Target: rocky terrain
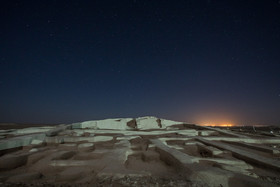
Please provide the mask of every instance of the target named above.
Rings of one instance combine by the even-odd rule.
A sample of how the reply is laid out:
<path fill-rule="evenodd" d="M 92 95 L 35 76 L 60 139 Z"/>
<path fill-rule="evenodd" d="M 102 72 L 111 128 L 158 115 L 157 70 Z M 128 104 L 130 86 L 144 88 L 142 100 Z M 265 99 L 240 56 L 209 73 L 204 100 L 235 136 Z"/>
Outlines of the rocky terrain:
<path fill-rule="evenodd" d="M 154 117 L 142 117 L 135 119 L 131 118 L 109 119 L 94 121 L 88 121 L 79 123 L 48 126 L 33 126 L 20 129 L 15 125 L 6 126 L 0 130 L 0 186 L 225 186 L 280 186 L 280 136 L 278 131 L 273 131 L 269 128 L 221 128 L 205 127 L 162 119 Z"/>

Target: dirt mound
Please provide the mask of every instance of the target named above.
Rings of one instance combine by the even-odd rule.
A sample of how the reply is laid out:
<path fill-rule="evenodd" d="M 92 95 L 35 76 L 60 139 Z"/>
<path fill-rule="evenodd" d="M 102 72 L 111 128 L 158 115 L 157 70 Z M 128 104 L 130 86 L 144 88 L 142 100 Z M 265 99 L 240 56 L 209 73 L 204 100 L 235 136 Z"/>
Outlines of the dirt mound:
<path fill-rule="evenodd" d="M 235 130 L 202 127 L 152 117 L 112 119 L 97 121 L 92 121 L 48 127 L 34 127 L 22 129 L 0 130 L 0 149 L 1 153 L 0 160 L 0 186 L 7 186 L 208 186 L 270 186 L 279 185 L 280 167 L 280 152 L 279 148 L 280 136 L 274 133 L 274 137 L 268 136 L 263 132 L 258 134 L 257 139 L 255 132 L 241 133 Z M 262 127 L 261 131 L 266 130 Z"/>

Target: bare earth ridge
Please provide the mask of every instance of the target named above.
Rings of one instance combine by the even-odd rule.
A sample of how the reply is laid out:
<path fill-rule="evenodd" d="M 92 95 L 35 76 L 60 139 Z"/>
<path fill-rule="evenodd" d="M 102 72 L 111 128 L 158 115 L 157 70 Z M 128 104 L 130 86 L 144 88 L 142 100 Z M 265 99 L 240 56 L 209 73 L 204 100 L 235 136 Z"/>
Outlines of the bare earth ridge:
<path fill-rule="evenodd" d="M 224 186 L 280 186 L 280 138 L 279 131 L 273 131 L 262 128 L 252 131 L 240 128 L 219 128 L 205 127 L 152 117 L 141 117 L 136 119 L 130 118 L 109 119 L 48 126 L 25 125 L 23 129 L 15 124 L 0 125 L 0 186 Z"/>

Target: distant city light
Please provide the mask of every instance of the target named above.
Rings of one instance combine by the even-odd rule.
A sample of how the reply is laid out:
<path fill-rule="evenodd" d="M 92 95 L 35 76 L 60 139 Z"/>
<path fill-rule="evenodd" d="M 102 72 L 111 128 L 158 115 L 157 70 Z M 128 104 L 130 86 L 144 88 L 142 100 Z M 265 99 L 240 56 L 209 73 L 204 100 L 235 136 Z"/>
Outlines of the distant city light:
<path fill-rule="evenodd" d="M 215 127 L 213 126 L 226 127 L 230 127 L 234 126 L 234 125 L 230 123 L 220 124 L 211 124 L 207 123 L 202 125 L 203 126 L 210 126 Z"/>

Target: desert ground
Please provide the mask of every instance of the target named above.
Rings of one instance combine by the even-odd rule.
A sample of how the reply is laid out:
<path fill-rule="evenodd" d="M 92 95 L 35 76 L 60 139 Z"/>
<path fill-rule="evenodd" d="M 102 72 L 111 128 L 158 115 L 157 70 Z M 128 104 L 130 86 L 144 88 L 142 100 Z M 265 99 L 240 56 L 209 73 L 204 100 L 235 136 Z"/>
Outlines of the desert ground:
<path fill-rule="evenodd" d="M 152 117 L 142 117 L 138 118 L 128 118 L 110 119 L 91 121 L 69 124 L 51 125 L 47 126 L 41 125 L 0 124 L 0 186 L 224 186 L 255 186 L 280 186 L 280 129 L 275 127 L 232 127 L 226 128 L 206 127 Z"/>

